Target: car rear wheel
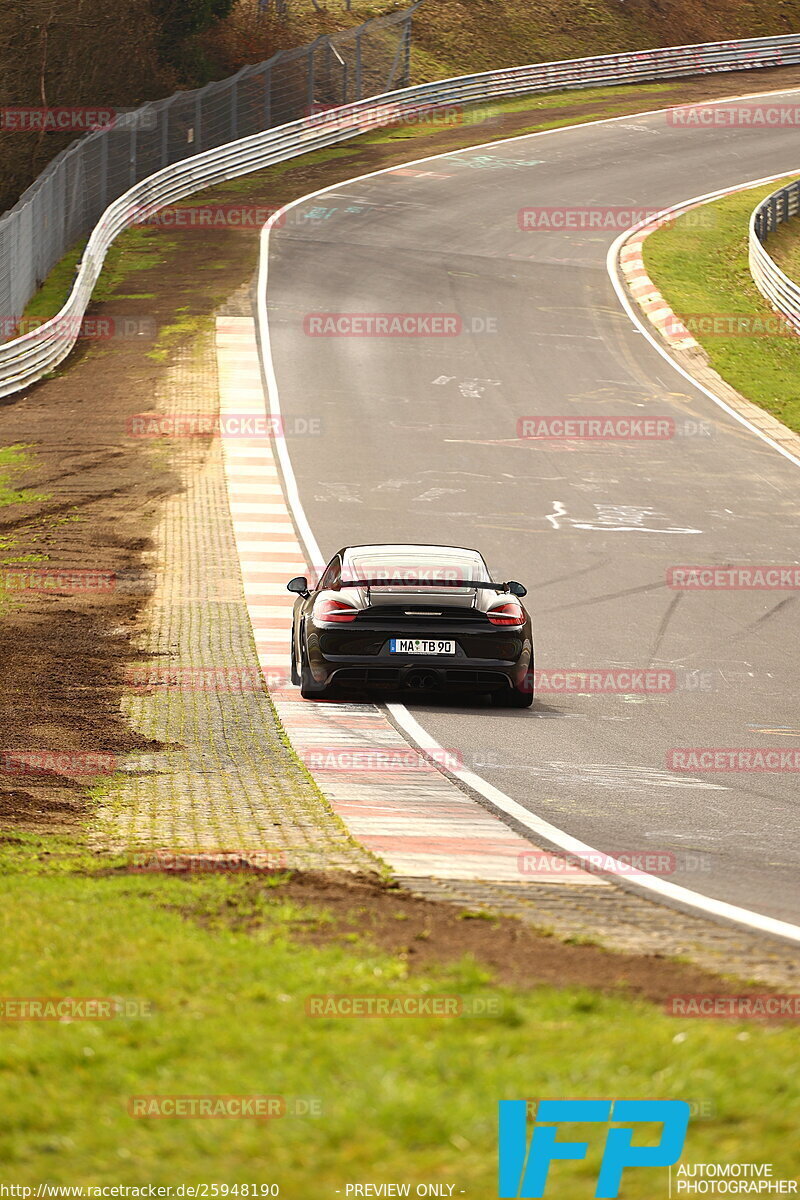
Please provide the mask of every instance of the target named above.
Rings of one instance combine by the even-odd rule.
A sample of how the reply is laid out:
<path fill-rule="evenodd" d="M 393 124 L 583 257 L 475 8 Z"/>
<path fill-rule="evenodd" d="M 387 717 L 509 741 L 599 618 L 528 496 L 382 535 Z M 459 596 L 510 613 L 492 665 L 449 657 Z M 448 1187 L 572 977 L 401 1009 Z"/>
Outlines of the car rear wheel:
<path fill-rule="evenodd" d="M 302 698 L 307 699 L 319 699 L 325 695 L 328 691 L 328 685 L 318 683 L 314 678 L 307 660 L 303 647 L 301 642 L 300 686 L 300 690 Z"/>
<path fill-rule="evenodd" d="M 293 685 L 298 686 L 301 684 L 301 680 L 300 675 L 297 669 L 296 646 L 295 632 L 293 627 L 292 634 L 290 660 L 290 677 Z"/>

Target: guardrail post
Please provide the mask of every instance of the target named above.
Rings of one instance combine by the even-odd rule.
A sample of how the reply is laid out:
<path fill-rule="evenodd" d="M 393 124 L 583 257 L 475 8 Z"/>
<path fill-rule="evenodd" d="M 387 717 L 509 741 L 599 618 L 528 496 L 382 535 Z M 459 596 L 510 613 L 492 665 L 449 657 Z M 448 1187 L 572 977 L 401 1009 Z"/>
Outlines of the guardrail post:
<path fill-rule="evenodd" d="M 407 17 L 404 25 L 402 41 L 403 43 L 403 69 L 402 74 L 401 87 L 405 87 L 409 86 L 410 80 L 410 64 L 411 42 L 411 18 Z"/>
<path fill-rule="evenodd" d="M 313 112 L 315 99 L 314 93 L 315 79 L 315 52 L 314 45 L 309 47 L 307 54 L 307 91 L 306 100 L 307 110 L 309 113 Z"/>
<path fill-rule="evenodd" d="M 171 101 L 168 101 L 159 111 L 159 118 L 161 122 L 160 132 L 161 154 L 160 153 L 162 169 L 169 164 L 169 117 L 171 105 Z"/>
<path fill-rule="evenodd" d="M 272 108 L 271 97 L 272 89 L 272 66 L 267 66 L 264 75 L 264 96 L 263 103 L 264 129 L 270 128 L 272 120 L 271 114 Z"/>
<path fill-rule="evenodd" d="M 137 131 L 134 123 L 131 128 L 130 133 L 129 156 L 129 186 L 133 186 L 137 181 Z"/>
<path fill-rule="evenodd" d="M 101 208 L 104 210 L 107 206 L 108 174 L 108 138 L 104 136 L 100 138 L 100 184 L 99 191 Z"/>
<path fill-rule="evenodd" d="M 78 197 L 83 194 L 80 184 L 80 161 L 75 154 L 75 168 L 72 183 L 72 194 L 65 208 L 65 224 L 67 245 L 77 236 L 74 219 L 75 214 L 78 208 Z"/>

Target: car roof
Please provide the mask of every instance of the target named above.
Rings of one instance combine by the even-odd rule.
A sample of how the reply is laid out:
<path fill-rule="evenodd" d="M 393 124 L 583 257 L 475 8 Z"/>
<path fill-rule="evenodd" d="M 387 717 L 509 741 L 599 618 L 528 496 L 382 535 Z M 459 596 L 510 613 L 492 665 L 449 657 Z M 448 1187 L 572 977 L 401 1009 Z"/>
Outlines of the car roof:
<path fill-rule="evenodd" d="M 345 547 L 341 553 L 345 556 L 349 556 L 356 552 L 364 554 L 398 555 L 402 556 L 407 552 L 413 552 L 417 557 L 435 559 L 444 555 L 459 555 L 471 558 L 483 559 L 480 552 L 471 548 L 426 544 L 371 544 Z"/>

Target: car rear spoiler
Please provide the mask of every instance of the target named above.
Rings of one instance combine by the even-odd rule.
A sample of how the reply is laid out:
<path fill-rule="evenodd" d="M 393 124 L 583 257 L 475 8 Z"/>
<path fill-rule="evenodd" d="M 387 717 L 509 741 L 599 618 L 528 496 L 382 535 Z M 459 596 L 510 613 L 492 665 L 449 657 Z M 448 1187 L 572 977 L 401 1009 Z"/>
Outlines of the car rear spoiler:
<path fill-rule="evenodd" d="M 493 590 L 499 593 L 506 592 L 519 596 L 526 596 L 526 590 L 521 584 L 511 581 L 500 583 L 472 580 L 397 579 L 377 577 L 370 579 L 340 581 L 340 588 L 364 588 L 369 589 L 379 587 L 401 587 L 470 588 L 489 590 Z"/>

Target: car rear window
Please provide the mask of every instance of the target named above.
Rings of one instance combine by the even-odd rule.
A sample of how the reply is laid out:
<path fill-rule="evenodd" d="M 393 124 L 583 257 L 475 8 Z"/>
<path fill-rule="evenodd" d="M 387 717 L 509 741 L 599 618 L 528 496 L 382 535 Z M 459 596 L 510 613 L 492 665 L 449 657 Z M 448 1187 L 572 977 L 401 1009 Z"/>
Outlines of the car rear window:
<path fill-rule="evenodd" d="M 453 583 L 463 580 L 489 581 L 490 577 L 482 559 L 478 556 L 451 555 L 445 554 L 432 556 L 410 553 L 390 556 L 373 553 L 351 555 L 343 573 L 353 579 L 376 579 L 381 578 L 420 581 L 426 583 L 446 582 Z"/>

